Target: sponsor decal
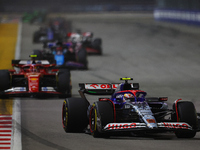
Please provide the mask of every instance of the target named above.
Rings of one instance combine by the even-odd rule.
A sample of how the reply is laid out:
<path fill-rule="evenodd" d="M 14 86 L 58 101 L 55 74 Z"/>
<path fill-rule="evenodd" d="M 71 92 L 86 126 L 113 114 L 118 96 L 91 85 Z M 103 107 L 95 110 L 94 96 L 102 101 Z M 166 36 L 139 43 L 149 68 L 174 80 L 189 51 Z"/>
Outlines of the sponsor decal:
<path fill-rule="evenodd" d="M 125 105 L 125 109 L 130 109 L 131 107 L 131 105 Z"/>
<path fill-rule="evenodd" d="M 147 119 L 145 120 L 149 123 L 156 123 L 154 119 Z"/>
<path fill-rule="evenodd" d="M 109 123 L 111 124 L 107 124 L 105 128 L 104 126 L 104 129 L 109 130 L 125 129 L 127 129 L 140 128 L 144 127 L 142 128 L 146 127 L 145 123 Z"/>
<path fill-rule="evenodd" d="M 119 130 L 127 129 L 142 128 L 147 128 L 147 125 L 144 123 L 111 123 L 107 124 L 104 128 L 106 130 L 117 130 L 121 129 Z M 178 123 L 174 122 L 176 123 L 167 122 L 164 122 L 156 124 L 158 125 L 158 127 L 162 128 L 177 129 L 187 129 L 191 130 L 192 129 L 191 126 L 186 123 Z M 156 121 L 153 119 L 149 119 L 150 123 L 154 123 Z"/>
<path fill-rule="evenodd" d="M 186 123 L 168 123 L 165 122 L 157 124 L 160 126 L 158 127 L 163 127 L 175 129 L 191 129 L 190 125 L 189 125 Z"/>
<path fill-rule="evenodd" d="M 120 94 L 115 97 L 117 98 L 123 98 L 123 94 Z"/>
<path fill-rule="evenodd" d="M 136 123 L 127 124 L 129 123 L 125 124 L 109 124 L 108 126 L 108 130 L 113 129 L 121 129 L 134 128 L 136 127 Z"/>
<path fill-rule="evenodd" d="M 31 78 L 32 81 L 38 80 L 38 78 Z"/>
<path fill-rule="evenodd" d="M 33 74 L 28 77 L 38 77 L 40 75 L 36 74 L 36 75 Z"/>
<path fill-rule="evenodd" d="M 119 84 L 85 84 L 85 88 L 88 89 L 111 89 L 111 85 L 112 87 L 112 89 L 116 89 Z"/>

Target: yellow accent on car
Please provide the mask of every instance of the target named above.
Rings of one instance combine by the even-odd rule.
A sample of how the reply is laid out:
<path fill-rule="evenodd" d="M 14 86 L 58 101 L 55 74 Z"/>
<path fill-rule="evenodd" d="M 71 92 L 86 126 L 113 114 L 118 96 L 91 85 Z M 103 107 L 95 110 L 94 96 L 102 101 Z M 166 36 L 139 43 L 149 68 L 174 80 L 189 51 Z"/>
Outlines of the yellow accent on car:
<path fill-rule="evenodd" d="M 11 60 L 14 59 L 15 55 L 15 49 L 17 38 L 18 26 L 19 25 L 15 23 L 11 24 L 12 23 L 8 24 L 6 23 L 4 24 L 0 24 L 0 69 L 12 69 Z M 0 99 L 0 114 L 7 115 L 12 115 L 13 100 L 11 99 Z"/>
<path fill-rule="evenodd" d="M 30 55 L 31 58 L 33 58 L 37 57 L 37 55 Z"/>
<path fill-rule="evenodd" d="M 120 80 L 133 80 L 133 78 L 120 78 Z"/>

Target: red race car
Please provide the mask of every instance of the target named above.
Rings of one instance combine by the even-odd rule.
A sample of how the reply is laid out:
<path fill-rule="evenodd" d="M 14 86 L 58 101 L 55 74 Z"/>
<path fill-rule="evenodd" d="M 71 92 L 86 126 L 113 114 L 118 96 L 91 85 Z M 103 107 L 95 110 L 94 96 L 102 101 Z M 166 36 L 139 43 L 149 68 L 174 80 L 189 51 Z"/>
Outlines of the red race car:
<path fill-rule="evenodd" d="M 19 97 L 43 98 L 57 97 L 62 98 L 67 97 L 71 97 L 71 88 L 72 90 L 70 75 L 70 71 L 67 69 L 54 69 L 55 64 L 50 64 L 48 61 L 44 60 L 12 60 L 12 65 L 13 67 L 17 67 L 17 69 L 9 70 L 0 70 L 0 98 Z"/>

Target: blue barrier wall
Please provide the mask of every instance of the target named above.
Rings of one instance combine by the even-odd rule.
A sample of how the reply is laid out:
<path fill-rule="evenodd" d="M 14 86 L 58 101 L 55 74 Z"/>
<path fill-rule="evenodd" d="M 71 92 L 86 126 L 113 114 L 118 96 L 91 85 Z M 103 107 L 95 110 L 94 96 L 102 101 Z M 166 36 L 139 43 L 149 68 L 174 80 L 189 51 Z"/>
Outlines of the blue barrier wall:
<path fill-rule="evenodd" d="M 183 23 L 187 24 L 200 25 L 200 11 L 184 10 L 167 9 L 155 9 L 154 12 L 154 16 L 155 20 L 162 21 L 167 21 L 174 22 Z"/>
<path fill-rule="evenodd" d="M 157 0 L 156 7 L 156 8 L 154 11 L 154 16 L 155 20 L 164 21 L 181 23 L 185 24 L 200 25 L 200 0 Z"/>

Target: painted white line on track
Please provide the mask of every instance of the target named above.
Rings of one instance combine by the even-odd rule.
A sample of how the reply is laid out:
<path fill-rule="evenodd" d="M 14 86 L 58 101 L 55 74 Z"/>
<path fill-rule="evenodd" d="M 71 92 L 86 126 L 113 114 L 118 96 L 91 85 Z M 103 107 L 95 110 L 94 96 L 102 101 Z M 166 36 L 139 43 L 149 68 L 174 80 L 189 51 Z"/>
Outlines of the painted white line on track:
<path fill-rule="evenodd" d="M 13 115 L 13 132 L 12 145 L 12 149 L 15 150 L 22 150 L 21 131 L 21 104 L 20 99 L 16 99 L 14 100 Z"/>
<path fill-rule="evenodd" d="M 13 107 L 13 129 L 12 146 L 12 150 L 22 150 L 21 127 L 21 104 L 20 99 L 14 99 L 13 102 L 14 102 Z M 18 28 L 18 33 L 16 46 L 15 51 L 15 59 L 20 59 L 21 43 L 22 25 L 21 21 L 19 21 Z"/>

